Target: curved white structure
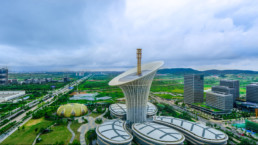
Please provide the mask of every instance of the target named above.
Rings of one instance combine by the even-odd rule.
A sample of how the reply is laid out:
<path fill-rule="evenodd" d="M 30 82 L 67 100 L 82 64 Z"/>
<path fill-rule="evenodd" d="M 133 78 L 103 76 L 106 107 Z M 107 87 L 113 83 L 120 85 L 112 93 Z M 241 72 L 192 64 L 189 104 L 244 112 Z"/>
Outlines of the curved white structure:
<path fill-rule="evenodd" d="M 105 122 L 96 128 L 96 132 L 98 136 L 97 143 L 100 145 L 107 145 L 107 144 L 111 145 L 115 144 L 114 145 L 120 144 L 118 145 L 130 145 L 133 138 L 133 137 L 126 129 L 125 122 L 121 120 L 110 120 Z"/>
<path fill-rule="evenodd" d="M 110 109 L 111 116 L 119 118 L 123 120 L 126 118 L 127 110 L 126 104 L 123 104 L 118 103 L 114 104 L 111 104 L 109 107 L 109 111 Z M 157 111 L 158 111 L 157 107 L 153 104 L 149 102 L 147 102 L 147 108 L 146 106 L 147 112 L 147 116 L 148 118 L 152 117 L 151 118 L 155 115 L 156 115 Z"/>
<path fill-rule="evenodd" d="M 170 145 L 174 144 L 178 145 L 179 144 L 183 144 L 183 143 L 185 139 L 184 135 L 183 135 L 179 132 L 169 127 L 155 123 L 149 122 L 145 122 L 143 123 L 136 123 L 132 125 L 133 135 L 134 135 L 134 139 L 138 144 L 149 145 L 147 144 L 154 145 Z"/>
<path fill-rule="evenodd" d="M 157 123 L 171 127 L 179 131 L 185 135 L 186 139 L 193 143 L 194 144 L 212 144 L 216 145 L 221 144 L 219 145 L 226 144 L 227 144 L 228 136 L 224 133 L 220 131 L 206 126 L 198 123 L 192 122 L 185 120 L 168 116 L 155 116 L 153 119 L 154 122 Z"/>
<path fill-rule="evenodd" d="M 148 63 L 142 65 L 142 73 L 141 75 L 137 75 L 137 67 L 136 67 L 125 72 L 111 80 L 109 83 L 110 86 L 119 86 L 122 90 L 124 94 L 126 99 L 127 113 L 127 120 L 129 124 L 136 123 L 141 123 L 145 121 L 146 121 L 147 112 L 146 108 L 150 89 L 152 81 L 155 75 L 157 70 L 163 65 L 163 61 L 157 61 L 155 62 Z"/>

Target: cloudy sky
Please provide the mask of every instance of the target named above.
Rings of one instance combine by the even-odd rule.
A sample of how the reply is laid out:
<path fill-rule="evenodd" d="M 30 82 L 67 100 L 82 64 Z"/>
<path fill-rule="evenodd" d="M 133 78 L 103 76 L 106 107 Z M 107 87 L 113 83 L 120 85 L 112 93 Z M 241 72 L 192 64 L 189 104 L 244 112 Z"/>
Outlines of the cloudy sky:
<path fill-rule="evenodd" d="M 154 0 L 117 0 L 0 0 L 0 66 L 8 66 L 12 71 L 25 70 L 64 70 L 111 69 L 116 69 L 135 66 L 136 62 L 136 48 L 143 48 L 143 62 L 147 62 L 155 60 L 163 60 L 165 63 L 164 67 L 179 68 L 189 67 L 201 70 L 212 69 L 241 69 L 258 70 L 258 0 Z"/>

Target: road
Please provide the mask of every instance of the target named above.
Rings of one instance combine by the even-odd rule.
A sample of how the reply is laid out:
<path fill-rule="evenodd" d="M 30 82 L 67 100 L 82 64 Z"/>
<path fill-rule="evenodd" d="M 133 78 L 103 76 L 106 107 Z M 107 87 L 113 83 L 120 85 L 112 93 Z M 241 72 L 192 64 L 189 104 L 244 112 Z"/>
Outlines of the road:
<path fill-rule="evenodd" d="M 67 85 L 62 88 L 56 90 L 52 92 L 52 96 L 49 98 L 48 97 L 50 96 L 48 94 L 43 97 L 43 100 L 45 99 L 44 98 L 48 98 L 48 99 L 42 102 L 45 102 L 45 105 L 49 105 L 53 103 L 55 100 L 54 101 L 54 96 L 58 96 L 59 95 L 68 93 L 70 91 L 69 86 L 70 85 Z M 15 121 L 18 122 L 22 121 L 23 117 L 25 117 L 27 112 L 32 111 L 36 111 L 34 110 L 39 109 L 41 108 L 37 105 L 35 105 L 35 106 L 23 113 L 19 115 L 11 120 L 9 121 L 11 122 Z M 0 136 L 0 143 L 15 131 L 12 130 L 16 130 L 22 125 L 17 125 L 16 127 L 12 128 L 6 132 L 8 132 L 9 133 L 5 133 L 1 135 Z M 92 76 L 91 74 L 87 76 L 75 81 L 71 83 L 70 84 L 71 87 L 73 87 L 79 84 L 86 79 L 87 79 Z M 25 122 L 21 123 L 24 124 L 24 123 Z M 3 127 L 6 125 L 2 126 Z M 26 121 L 28 121 L 27 119 Z"/>

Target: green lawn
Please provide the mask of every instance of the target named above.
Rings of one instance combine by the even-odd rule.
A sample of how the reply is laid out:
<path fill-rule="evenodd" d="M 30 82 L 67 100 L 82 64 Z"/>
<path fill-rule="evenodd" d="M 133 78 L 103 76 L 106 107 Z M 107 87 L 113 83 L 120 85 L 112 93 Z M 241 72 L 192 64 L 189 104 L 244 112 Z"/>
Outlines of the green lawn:
<path fill-rule="evenodd" d="M 196 105 L 210 110 L 216 112 L 222 111 L 222 110 L 212 107 L 208 106 L 204 103 L 194 103 L 194 105 Z"/>
<path fill-rule="evenodd" d="M 19 131 L 18 130 L 15 132 L 1 143 L 2 144 L 32 144 L 34 140 L 35 139 L 38 132 L 39 132 L 40 128 L 45 128 L 51 125 L 52 123 L 52 121 L 47 121 L 42 118 L 40 119 L 32 119 L 25 124 L 25 128 L 23 131 L 21 128 L 22 128 L 21 126 Z M 38 128 L 38 131 L 36 132 L 35 133 L 35 128 Z"/>
<path fill-rule="evenodd" d="M 80 133 L 77 131 L 78 129 L 82 124 L 81 124 L 76 121 L 74 121 L 71 125 L 71 129 L 74 131 L 75 135 L 75 140 L 81 141 L 80 140 Z"/>
<path fill-rule="evenodd" d="M 246 88 L 242 87 L 241 87 L 239 91 L 240 91 L 240 94 L 246 94 Z"/>
<path fill-rule="evenodd" d="M 40 137 L 42 140 L 39 144 L 53 144 L 57 142 L 62 142 L 62 141 L 66 144 L 68 144 L 72 136 L 72 135 L 67 128 L 67 124 L 63 124 L 65 125 L 52 126 L 51 129 L 54 130 L 49 133 L 44 134 L 40 135 Z"/>
<path fill-rule="evenodd" d="M 184 89 L 173 89 L 172 92 L 174 93 L 178 93 L 183 94 L 184 93 Z"/>
<path fill-rule="evenodd" d="M 155 94 L 155 95 L 165 99 L 183 99 L 183 97 L 181 96 L 173 96 L 169 94 Z"/>
<path fill-rule="evenodd" d="M 89 116 L 93 117 L 94 118 L 95 118 L 102 114 L 103 113 L 98 113 L 92 112 Z"/>

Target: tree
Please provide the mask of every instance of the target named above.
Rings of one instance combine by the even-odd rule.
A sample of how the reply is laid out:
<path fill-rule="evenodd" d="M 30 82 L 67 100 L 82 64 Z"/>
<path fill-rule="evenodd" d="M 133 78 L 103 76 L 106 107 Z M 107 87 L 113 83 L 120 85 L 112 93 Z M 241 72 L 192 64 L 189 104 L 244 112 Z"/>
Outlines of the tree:
<path fill-rule="evenodd" d="M 35 132 L 39 131 L 38 130 L 38 128 L 35 128 Z"/>
<path fill-rule="evenodd" d="M 25 130 L 25 126 L 22 126 L 22 130 Z"/>
<path fill-rule="evenodd" d="M 104 109 L 100 106 L 98 106 L 96 110 L 98 113 L 102 113 L 106 110 L 102 110 Z"/>
<path fill-rule="evenodd" d="M 102 123 L 102 119 L 101 118 L 97 118 L 95 121 L 95 123 L 100 124 Z"/>
<path fill-rule="evenodd" d="M 256 145 L 256 143 L 252 140 L 250 140 L 246 138 L 242 138 L 240 143 L 237 145 Z"/>
<path fill-rule="evenodd" d="M 45 129 L 44 128 L 40 128 L 40 132 L 43 133 Z"/>
<path fill-rule="evenodd" d="M 97 139 L 97 135 L 95 129 L 91 129 L 87 132 L 86 136 L 87 134 L 87 139 L 89 140 L 90 144 L 91 145 L 92 145 L 92 141 Z"/>

